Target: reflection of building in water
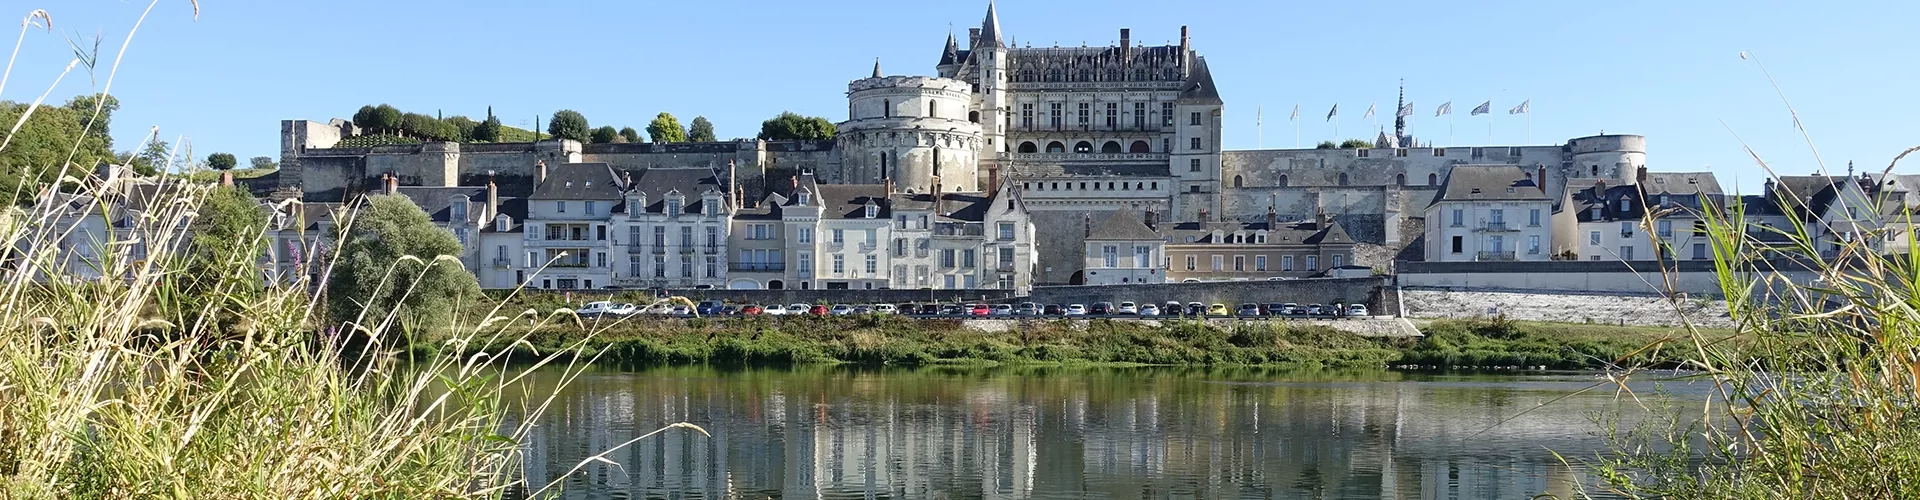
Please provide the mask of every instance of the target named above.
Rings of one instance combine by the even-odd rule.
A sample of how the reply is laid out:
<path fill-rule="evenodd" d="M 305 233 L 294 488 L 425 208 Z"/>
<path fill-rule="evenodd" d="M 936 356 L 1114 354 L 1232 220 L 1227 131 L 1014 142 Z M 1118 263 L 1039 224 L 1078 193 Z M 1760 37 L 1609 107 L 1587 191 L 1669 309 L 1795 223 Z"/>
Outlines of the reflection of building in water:
<path fill-rule="evenodd" d="M 1543 446 L 1574 454 L 1593 452 L 1583 414 L 1605 404 L 1559 402 L 1502 425 L 1498 432 L 1476 432 L 1567 391 L 1483 383 L 1409 382 L 1221 382 L 1198 376 L 941 376 L 841 372 L 741 375 L 688 370 L 585 378 L 561 394 L 553 410 L 528 438 L 525 459 L 532 484 L 542 484 L 591 455 L 670 422 L 687 421 L 706 426 L 713 438 L 677 431 L 650 438 L 610 456 L 622 465 L 590 464 L 564 484 L 569 491 L 625 493 L 632 497 L 941 498 L 1093 497 L 1098 498 L 1330 497 L 1359 498 L 1510 498 L 1565 491 L 1574 479 Z"/>

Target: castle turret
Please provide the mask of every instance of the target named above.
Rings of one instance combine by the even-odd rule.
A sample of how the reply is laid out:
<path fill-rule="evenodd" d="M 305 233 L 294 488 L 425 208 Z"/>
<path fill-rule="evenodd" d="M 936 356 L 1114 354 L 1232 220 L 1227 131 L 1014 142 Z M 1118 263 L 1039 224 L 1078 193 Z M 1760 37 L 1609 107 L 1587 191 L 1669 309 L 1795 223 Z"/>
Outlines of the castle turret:
<path fill-rule="evenodd" d="M 972 99 L 968 82 L 947 78 L 908 76 L 862 78 L 848 84 L 850 119 L 838 125 L 836 149 L 841 151 L 842 167 L 834 183 L 877 184 L 888 182 L 905 187 L 933 186 L 935 179 L 945 179 L 942 191 L 978 191 L 980 182 L 978 159 L 984 143 L 980 125 L 968 120 L 968 106 Z"/>
<path fill-rule="evenodd" d="M 957 42 L 953 34 L 949 32 L 940 58 L 936 68 L 941 77 L 951 78 L 956 75 L 961 64 L 961 58 Z"/>
<path fill-rule="evenodd" d="M 1008 122 L 1011 105 L 1010 95 L 1006 91 L 1009 81 L 1009 48 L 1001 40 L 1000 28 L 995 5 L 990 2 L 978 39 L 970 55 L 978 63 L 978 69 L 975 73 L 977 88 L 973 90 L 980 95 L 977 102 L 979 117 L 973 121 L 982 134 L 984 145 L 979 151 L 983 164 L 976 167 L 993 173 L 1003 168 L 998 162 L 998 154 L 1010 150 L 1007 144 L 1005 127 Z M 977 179 L 971 179 L 969 183 L 978 183 Z"/>

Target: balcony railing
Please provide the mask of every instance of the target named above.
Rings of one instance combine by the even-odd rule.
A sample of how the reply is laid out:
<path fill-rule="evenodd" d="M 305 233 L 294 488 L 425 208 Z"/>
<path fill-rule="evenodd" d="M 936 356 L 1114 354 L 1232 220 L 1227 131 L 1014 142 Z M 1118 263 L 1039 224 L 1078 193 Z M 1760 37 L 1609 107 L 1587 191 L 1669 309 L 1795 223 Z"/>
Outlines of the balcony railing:
<path fill-rule="evenodd" d="M 716 254 L 723 253 L 724 251 L 722 246 L 714 244 L 711 244 L 703 246 L 704 253 L 711 254 Z"/>
<path fill-rule="evenodd" d="M 737 272 L 781 272 L 785 271 L 785 264 L 782 262 L 729 262 L 729 270 Z"/>
<path fill-rule="evenodd" d="M 1170 157 L 1167 153 L 1005 153 L 1007 159 L 1015 161 L 1102 161 L 1125 160 L 1164 162 Z"/>
<path fill-rule="evenodd" d="M 862 252 L 869 252 L 875 250 L 878 246 L 874 243 L 859 243 L 859 250 Z"/>
<path fill-rule="evenodd" d="M 1014 272 L 1016 268 L 1015 264 L 1010 262 L 1001 262 L 995 264 L 994 269 L 997 272 Z"/>
<path fill-rule="evenodd" d="M 845 247 L 845 241 L 828 241 L 825 245 L 828 250 L 837 250 L 841 249 Z"/>
<path fill-rule="evenodd" d="M 690 246 L 679 247 L 679 253 L 685 254 L 689 254 L 696 253 L 698 247 Z"/>
<path fill-rule="evenodd" d="M 492 261 L 494 267 L 500 268 L 509 267 L 513 260 L 506 258 L 497 258 Z"/>
<path fill-rule="evenodd" d="M 942 224 L 934 226 L 933 236 L 958 237 L 976 237 L 984 235 L 984 227 L 979 225 L 969 224 Z"/>
<path fill-rule="evenodd" d="M 1480 251 L 1477 256 L 1477 261 L 1512 261 L 1516 260 L 1515 252 L 1509 251 Z"/>
<path fill-rule="evenodd" d="M 1491 221 L 1483 223 L 1478 229 L 1483 232 L 1517 232 L 1519 229 L 1509 226 L 1505 221 Z"/>
<path fill-rule="evenodd" d="M 646 253 L 647 251 L 645 246 L 637 245 L 631 245 L 626 247 L 629 254 L 637 254 Z"/>

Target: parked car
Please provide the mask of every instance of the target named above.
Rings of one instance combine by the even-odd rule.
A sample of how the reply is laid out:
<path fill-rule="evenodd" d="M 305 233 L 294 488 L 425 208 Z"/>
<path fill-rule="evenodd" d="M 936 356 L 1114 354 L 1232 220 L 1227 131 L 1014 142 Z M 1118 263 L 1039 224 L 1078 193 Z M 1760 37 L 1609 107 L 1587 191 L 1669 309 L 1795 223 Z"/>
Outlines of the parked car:
<path fill-rule="evenodd" d="M 1262 304 L 1262 314 L 1269 316 L 1278 316 L 1283 314 L 1283 308 L 1284 304 L 1277 303 Z"/>
<path fill-rule="evenodd" d="M 1120 302 L 1114 309 L 1112 314 L 1121 315 L 1135 315 L 1139 314 L 1139 308 L 1134 302 Z"/>
<path fill-rule="evenodd" d="M 942 307 L 938 304 L 930 304 L 919 305 L 917 314 L 922 315 L 927 315 L 929 316 L 941 314 Z"/>
<path fill-rule="evenodd" d="M 940 306 L 939 315 L 946 316 L 960 316 L 970 314 L 971 310 L 971 306 L 963 306 L 959 304 L 948 304 Z"/>
<path fill-rule="evenodd" d="M 643 314 L 652 315 L 666 315 L 671 314 L 672 309 L 672 305 L 663 302 L 661 303 L 656 303 L 649 306 L 642 311 Z"/>
<path fill-rule="evenodd" d="M 1234 315 L 1245 317 L 1255 317 L 1262 316 L 1261 305 L 1254 303 L 1240 304 Z"/>
<path fill-rule="evenodd" d="M 873 312 L 880 314 L 896 314 L 899 310 L 898 306 L 891 304 L 877 304 L 873 306 Z"/>
<path fill-rule="evenodd" d="M 1034 316 L 1040 314 L 1041 309 L 1039 304 L 1031 302 L 1024 302 L 1015 307 L 1014 312 L 1015 315 L 1026 316 Z"/>
<path fill-rule="evenodd" d="M 1186 308 L 1178 301 L 1167 301 L 1161 310 L 1163 314 L 1169 316 L 1182 316 Z"/>
<path fill-rule="evenodd" d="M 1059 304 L 1046 304 L 1042 309 L 1042 314 L 1052 316 L 1064 315 L 1066 312 L 1066 306 Z"/>
<path fill-rule="evenodd" d="M 585 317 L 616 316 L 627 316 L 635 313 L 636 308 L 633 304 L 618 303 L 607 301 L 594 301 L 586 304 L 575 312 L 579 315 Z"/>
<path fill-rule="evenodd" d="M 1010 304 L 992 304 L 990 307 L 990 315 L 995 316 L 1012 316 L 1015 312 L 1015 307 Z"/>
<path fill-rule="evenodd" d="M 1283 303 L 1278 314 L 1287 316 L 1304 315 L 1304 309 L 1296 303 Z"/>
<path fill-rule="evenodd" d="M 705 300 L 698 303 L 696 307 L 696 312 L 701 315 L 716 315 L 721 314 L 725 306 L 722 301 L 714 300 Z"/>
<path fill-rule="evenodd" d="M 816 304 L 808 307 L 808 313 L 815 316 L 828 316 L 831 312 L 829 307 L 823 304 Z"/>
<path fill-rule="evenodd" d="M 1327 314 L 1326 307 L 1321 304 L 1311 304 L 1306 307 L 1306 314 L 1310 316 L 1318 316 Z"/>
<path fill-rule="evenodd" d="M 1213 303 L 1207 307 L 1206 315 L 1211 316 L 1228 316 L 1230 313 L 1226 305 L 1222 303 Z"/>
<path fill-rule="evenodd" d="M 857 315 L 873 314 L 876 311 L 873 306 L 861 304 L 863 305 L 853 305 L 850 314 Z"/>
<path fill-rule="evenodd" d="M 724 316 L 736 316 L 740 314 L 740 306 L 734 305 L 726 305 L 718 311 L 717 315 Z"/>
<path fill-rule="evenodd" d="M 1070 304 L 1065 309 L 1064 315 L 1069 316 L 1082 316 L 1086 315 L 1088 310 L 1086 306 L 1081 304 Z"/>
<path fill-rule="evenodd" d="M 764 309 L 762 306 L 755 304 L 751 304 L 740 307 L 739 314 L 745 316 L 757 316 L 764 313 Z"/>
<path fill-rule="evenodd" d="M 809 314 L 813 305 L 801 303 L 787 305 L 787 314 L 792 315 L 804 315 Z"/>
<path fill-rule="evenodd" d="M 1352 304 L 1347 307 L 1347 315 L 1352 316 L 1370 316 L 1369 312 L 1367 308 L 1364 304 Z"/>
<path fill-rule="evenodd" d="M 674 305 L 670 310 L 669 314 L 676 316 L 689 316 L 693 314 L 694 308 L 684 305 Z"/>
<path fill-rule="evenodd" d="M 1207 308 L 1205 304 L 1198 302 L 1189 302 L 1186 306 L 1186 316 L 1195 317 L 1205 316 Z"/>
<path fill-rule="evenodd" d="M 852 314 L 854 311 L 854 306 L 847 304 L 836 304 L 831 307 L 830 312 L 831 315 L 840 316 Z"/>
<path fill-rule="evenodd" d="M 1156 316 L 1160 316 L 1160 311 L 1157 305 L 1150 304 L 1139 305 L 1137 312 L 1138 315 L 1143 317 Z"/>
<path fill-rule="evenodd" d="M 990 305 L 982 303 L 972 305 L 968 311 L 970 316 L 987 316 L 993 313 Z"/>
<path fill-rule="evenodd" d="M 763 307 L 763 314 L 772 315 L 788 315 L 788 306 L 780 304 L 772 304 Z"/>
<path fill-rule="evenodd" d="M 1096 302 L 1089 307 L 1086 314 L 1093 315 L 1106 315 L 1113 314 L 1114 306 L 1111 302 Z"/>

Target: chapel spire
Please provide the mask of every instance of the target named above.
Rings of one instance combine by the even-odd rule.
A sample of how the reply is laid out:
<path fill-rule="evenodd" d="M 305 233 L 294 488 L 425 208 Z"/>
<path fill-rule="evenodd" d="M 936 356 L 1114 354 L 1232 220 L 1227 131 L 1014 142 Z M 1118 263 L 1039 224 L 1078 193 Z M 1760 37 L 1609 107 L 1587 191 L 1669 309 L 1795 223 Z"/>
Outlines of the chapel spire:
<path fill-rule="evenodd" d="M 1399 112 L 1405 108 L 1404 83 L 1404 79 L 1400 79 L 1400 84 L 1398 101 L 1396 106 L 1395 131 L 1394 138 L 1396 143 L 1405 144 L 1407 143 L 1405 132 L 1407 114 Z M 1408 147 L 1412 147 L 1409 143 Z"/>

